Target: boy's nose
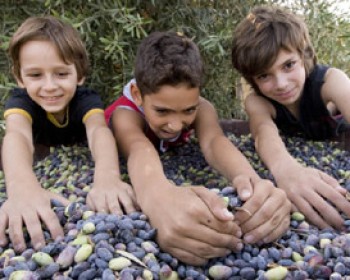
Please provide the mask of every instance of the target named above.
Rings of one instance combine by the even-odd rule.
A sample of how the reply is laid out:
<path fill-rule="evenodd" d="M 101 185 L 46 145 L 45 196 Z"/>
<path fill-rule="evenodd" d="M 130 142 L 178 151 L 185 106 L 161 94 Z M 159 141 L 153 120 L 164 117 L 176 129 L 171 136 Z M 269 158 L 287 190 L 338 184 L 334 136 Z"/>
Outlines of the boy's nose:
<path fill-rule="evenodd" d="M 173 132 L 177 132 L 182 130 L 183 128 L 183 124 L 181 120 L 175 119 L 168 122 L 168 128 Z"/>
<path fill-rule="evenodd" d="M 46 77 L 45 78 L 43 88 L 46 90 L 51 90 L 56 88 L 57 86 L 57 85 L 55 81 L 54 77 L 48 76 Z"/>
<path fill-rule="evenodd" d="M 287 78 L 285 75 L 280 75 L 276 76 L 276 85 L 277 89 L 285 89 L 288 83 Z"/>

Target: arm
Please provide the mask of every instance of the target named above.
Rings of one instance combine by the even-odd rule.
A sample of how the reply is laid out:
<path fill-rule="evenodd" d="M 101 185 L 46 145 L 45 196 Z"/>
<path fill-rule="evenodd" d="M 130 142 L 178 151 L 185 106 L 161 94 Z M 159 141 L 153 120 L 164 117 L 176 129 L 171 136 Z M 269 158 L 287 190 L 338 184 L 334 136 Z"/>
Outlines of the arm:
<path fill-rule="evenodd" d="M 350 214 L 349 204 L 339 190 L 340 187 L 336 180 L 325 173 L 312 168 L 305 167 L 289 154 L 282 140 L 279 135 L 278 130 L 272 119 L 274 112 L 273 106 L 261 97 L 254 95 L 250 95 L 246 101 L 246 108 L 250 123 L 251 132 L 255 140 L 255 147 L 262 160 L 275 178 L 277 186 L 286 191 L 288 197 L 293 204 L 294 209 L 302 212 L 310 222 L 321 228 L 331 227 L 342 228 L 343 220 L 337 210 L 338 209 Z M 324 198 L 332 202 L 336 207 L 332 207 Z"/>
<path fill-rule="evenodd" d="M 283 191 L 276 189 L 270 181 L 261 179 L 256 173 L 242 153 L 235 147 L 223 133 L 220 127 L 215 109 L 208 101 L 202 99 L 200 105 L 195 125 L 201 148 L 205 157 L 209 164 L 231 181 L 236 188 L 242 200 L 246 201 L 244 208 L 253 215 L 250 218 L 245 212 L 237 213 L 236 218 L 240 222 L 242 229 L 245 234 L 244 240 L 249 243 L 254 243 L 261 240 L 269 242 L 281 236 L 289 226 L 290 203 Z"/>
<path fill-rule="evenodd" d="M 337 110 L 342 114 L 346 121 L 350 124 L 350 80 L 348 76 L 342 71 L 338 69 L 334 68 L 330 68 L 327 72 L 325 79 L 325 82 L 323 86 L 321 91 L 321 95 L 325 103 L 331 102 L 335 105 Z"/>
<path fill-rule="evenodd" d="M 26 226 L 31 239 L 33 247 L 37 249 L 45 245 L 45 241 L 41 226 L 41 221 L 45 224 L 50 232 L 53 239 L 63 235 L 63 231 L 61 227 L 58 219 L 51 207 L 50 200 L 56 199 L 67 205 L 69 202 L 62 197 L 49 191 L 42 189 L 32 169 L 34 148 L 32 141 L 32 129 L 30 121 L 21 114 L 11 114 L 6 119 L 6 134 L 3 140 L 2 153 L 3 168 L 5 173 L 6 185 L 8 199 L 2 206 L 0 210 L 0 242 L 2 246 L 8 242 L 5 231 L 8 227 L 10 238 L 16 251 L 22 251 L 26 248 L 26 244 L 23 234 L 22 226 Z"/>
<path fill-rule="evenodd" d="M 175 187 L 166 177 L 158 153 L 143 131 L 144 121 L 138 113 L 129 110 L 117 109 L 113 115 L 113 127 L 118 146 L 127 158 L 128 170 L 131 181 L 135 190 L 138 202 L 143 212 L 148 216 L 153 227 L 157 229 L 157 240 L 161 248 L 184 262 L 197 265 L 205 263 L 210 258 L 224 256 L 237 247 L 240 241 L 233 233 L 239 234 L 239 229 L 233 221 L 230 214 L 224 211 L 225 207 L 222 199 L 212 192 L 201 187 Z M 221 213 L 221 220 L 212 214 L 207 205 L 213 208 L 221 209 L 216 211 Z"/>
<path fill-rule="evenodd" d="M 95 113 L 88 118 L 85 123 L 86 127 L 88 143 L 95 163 L 94 180 L 93 188 L 92 188 L 87 197 L 87 203 L 93 210 L 105 212 L 106 211 L 119 215 L 132 212 L 137 208 L 136 199 L 132 187 L 121 180 L 118 159 L 118 155 L 114 138 L 110 130 L 106 125 L 103 113 Z"/>

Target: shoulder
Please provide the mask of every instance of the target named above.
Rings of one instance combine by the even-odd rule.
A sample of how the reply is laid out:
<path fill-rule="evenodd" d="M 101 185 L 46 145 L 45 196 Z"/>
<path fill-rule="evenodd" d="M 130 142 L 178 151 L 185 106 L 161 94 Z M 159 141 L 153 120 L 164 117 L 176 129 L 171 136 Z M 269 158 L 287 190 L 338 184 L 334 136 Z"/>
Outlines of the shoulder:
<path fill-rule="evenodd" d="M 21 88 L 15 88 L 10 91 L 10 93 L 8 98 L 6 101 L 5 106 L 5 110 L 6 114 L 12 113 L 16 113 L 18 110 L 25 111 L 31 115 L 33 115 L 35 111 L 40 110 L 41 107 L 34 102 L 30 97 L 25 89 Z"/>
<path fill-rule="evenodd" d="M 26 100 L 31 100 L 31 99 L 28 94 L 26 90 L 27 89 L 21 88 L 16 87 L 11 90 L 10 89 L 9 99 L 13 98 L 17 99 Z"/>
<path fill-rule="evenodd" d="M 272 116 L 270 117 L 275 117 L 276 113 L 276 111 L 272 103 L 267 99 L 255 93 L 251 93 L 246 97 L 244 105 L 245 105 L 245 109 L 249 117 L 251 117 L 258 114 L 266 114 Z"/>
<path fill-rule="evenodd" d="M 321 94 L 325 102 L 332 101 L 336 96 L 340 95 L 344 95 L 348 96 L 350 91 L 350 80 L 347 74 L 343 71 L 339 69 L 331 67 L 327 72 L 324 80 L 324 84 L 321 91 Z"/>
<path fill-rule="evenodd" d="M 348 77 L 346 73 L 342 70 L 337 68 L 331 67 L 329 67 L 325 75 L 325 79 L 324 77 L 325 83 L 328 79 L 329 80 L 340 78 L 344 78 L 348 79 Z"/>
<path fill-rule="evenodd" d="M 206 106 L 214 108 L 214 106 L 210 101 L 203 97 L 200 97 L 199 100 L 199 106 Z"/>

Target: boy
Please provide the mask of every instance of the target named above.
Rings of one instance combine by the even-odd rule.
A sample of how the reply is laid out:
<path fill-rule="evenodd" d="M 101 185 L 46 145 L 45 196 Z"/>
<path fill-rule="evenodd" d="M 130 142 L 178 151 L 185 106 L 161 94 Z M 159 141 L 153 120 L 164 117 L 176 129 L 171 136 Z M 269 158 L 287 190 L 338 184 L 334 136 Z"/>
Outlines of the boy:
<path fill-rule="evenodd" d="M 9 236 L 16 251 L 23 251 L 26 246 L 21 226 L 26 225 L 33 246 L 36 250 L 45 245 L 45 241 L 41 226 L 41 221 L 45 224 L 54 239 L 64 234 L 57 217 L 50 205 L 50 200 L 54 198 L 67 205 L 67 200 L 42 188 L 39 183 L 32 169 L 34 144 L 57 145 L 61 144 L 68 145 L 87 140 L 95 162 L 94 185 L 87 198 L 87 204 L 95 211 L 105 211 L 121 214 L 123 210 L 128 213 L 135 210 L 133 189 L 120 180 L 118 158 L 113 136 L 105 123 L 102 103 L 99 96 L 95 91 L 82 87 L 88 70 L 88 60 L 86 50 L 76 30 L 71 26 L 52 16 L 32 17 L 23 22 L 10 41 L 9 54 L 13 64 L 13 73 L 19 87 L 14 89 L 5 107 L 6 133 L 3 142 L 2 156 L 8 199 L 0 208 L 0 245 L 4 246 L 8 241 L 4 230 L 9 229 Z"/>
<path fill-rule="evenodd" d="M 279 130 L 286 135 L 293 136 L 301 136 L 308 139 L 319 140 L 330 139 L 348 128 L 346 122 L 350 123 L 350 80 L 343 71 L 316 63 L 316 55 L 310 40 L 306 24 L 294 14 L 277 7 L 256 7 L 248 15 L 237 27 L 234 34 L 232 52 L 232 59 L 233 65 L 249 83 L 254 90 L 245 100 L 245 106 L 249 119 L 251 132 L 255 140 L 256 150 L 274 177 L 278 187 L 284 189 L 292 203 L 294 209 L 302 212 L 310 222 L 321 228 L 334 227 L 338 229 L 343 229 L 343 220 L 339 211 L 350 217 L 350 204 L 344 196 L 345 191 L 334 178 L 325 173 L 310 167 L 306 167 L 301 164 L 289 154 L 279 134 Z M 334 113 L 343 115 L 334 116 Z"/>
<path fill-rule="evenodd" d="M 150 219 L 151 225 L 157 229 L 157 240 L 162 249 L 167 251 L 180 260 L 187 263 L 197 265 L 203 264 L 210 258 L 228 255 L 231 250 L 240 250 L 243 246 L 242 242 L 253 243 L 260 241 L 269 242 L 281 236 L 289 225 L 290 202 L 286 198 L 285 193 L 279 191 L 268 181 L 260 179 L 244 157 L 224 135 L 219 125 L 215 109 L 209 102 L 200 96 L 200 90 L 203 66 L 198 48 L 191 40 L 174 32 L 154 32 L 142 41 L 138 49 L 135 65 L 135 79 L 125 86 L 122 97 L 116 100 L 105 112 L 107 121 L 112 127 L 118 146 L 127 159 L 128 172 L 141 209 Z M 162 151 L 185 142 L 192 128 L 196 132 L 200 146 L 208 163 L 228 178 L 237 189 L 240 196 L 245 202 L 243 211 L 233 216 L 225 207 L 221 198 L 206 188 L 197 186 L 177 187 L 168 181 L 164 173 L 157 149 Z"/>

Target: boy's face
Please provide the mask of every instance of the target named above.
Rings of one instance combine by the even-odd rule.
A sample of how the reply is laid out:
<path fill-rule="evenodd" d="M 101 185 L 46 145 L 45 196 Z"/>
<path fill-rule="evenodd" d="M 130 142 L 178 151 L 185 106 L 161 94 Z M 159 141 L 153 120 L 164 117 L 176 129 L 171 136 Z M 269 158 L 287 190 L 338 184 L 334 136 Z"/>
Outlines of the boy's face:
<path fill-rule="evenodd" d="M 146 121 L 154 133 L 161 139 L 170 139 L 178 136 L 181 131 L 189 126 L 194 122 L 196 115 L 199 102 L 200 91 L 199 88 L 190 88 L 186 85 L 182 84 L 174 87 L 174 86 L 163 85 L 157 93 L 148 94 L 142 97 L 138 90 L 137 93 L 134 97 L 139 106 L 143 106 Z"/>
<path fill-rule="evenodd" d="M 287 107 L 294 108 L 300 98 L 301 94 L 303 90 L 306 77 L 305 67 L 303 61 L 297 51 L 292 51 L 280 50 L 276 60 L 272 67 L 262 74 L 253 77 L 254 81 L 260 90 L 262 94 L 278 102 Z"/>
<path fill-rule="evenodd" d="M 58 120 L 64 116 L 66 107 L 73 97 L 75 93 L 77 85 L 83 83 L 84 79 L 78 81 L 76 68 L 74 64 L 67 64 L 60 58 L 54 45 L 48 41 L 42 41 L 28 41 L 21 47 L 19 55 L 21 79 L 17 79 L 17 82 L 20 87 L 26 88 L 27 91 L 32 100 L 42 107 L 46 111 L 53 114 Z"/>

